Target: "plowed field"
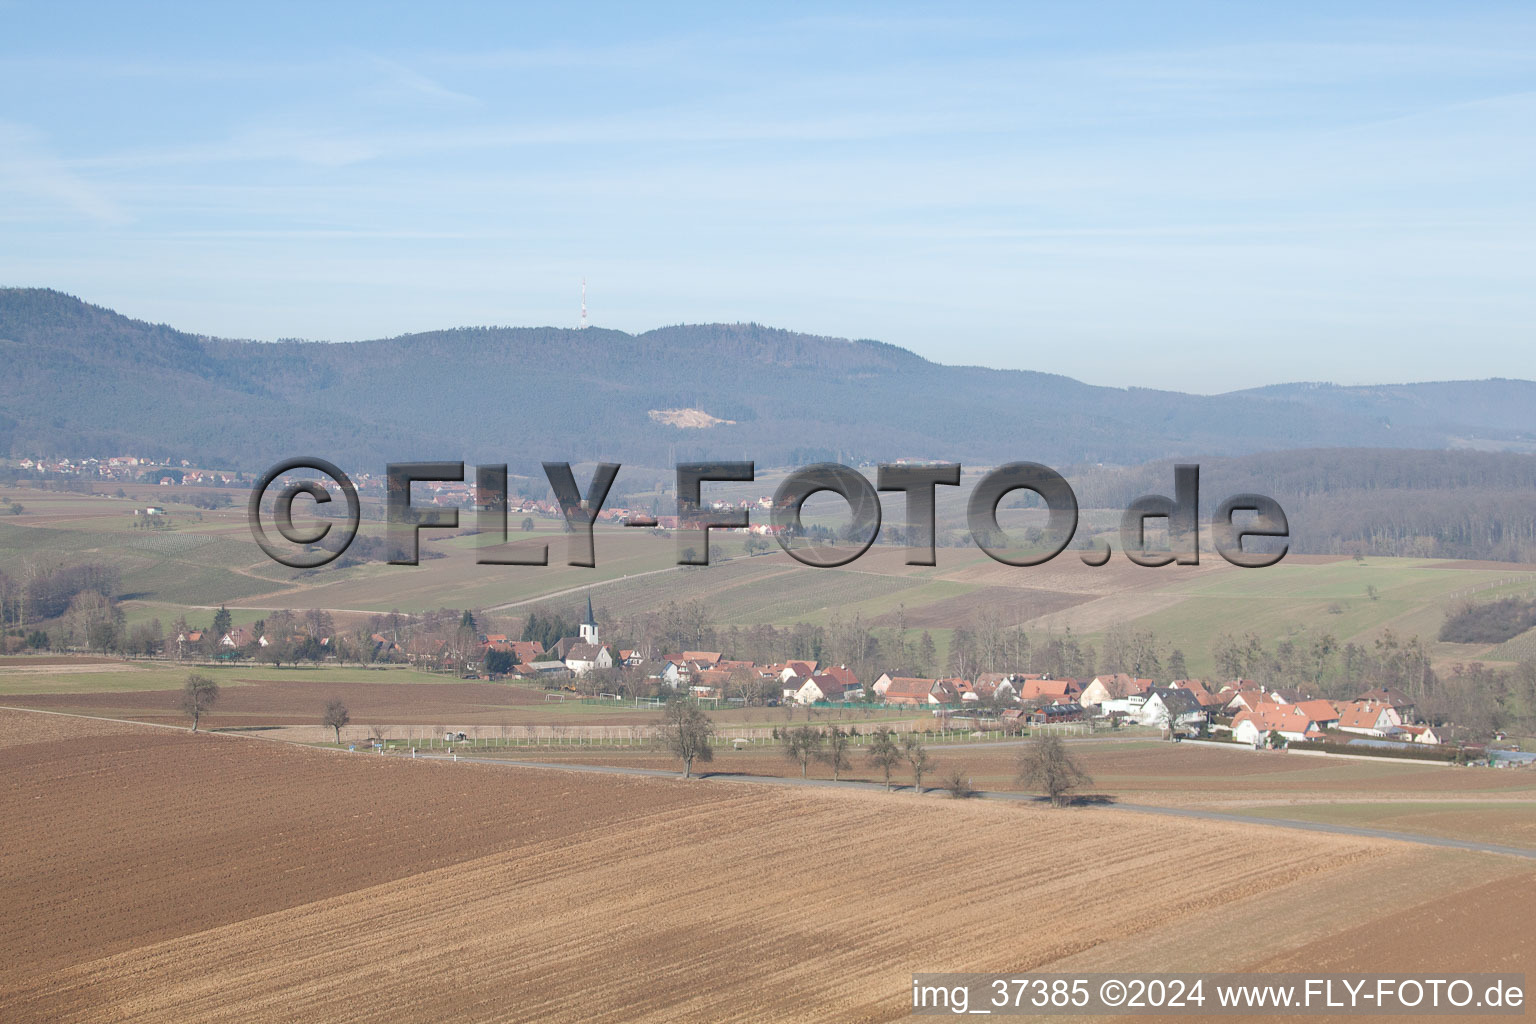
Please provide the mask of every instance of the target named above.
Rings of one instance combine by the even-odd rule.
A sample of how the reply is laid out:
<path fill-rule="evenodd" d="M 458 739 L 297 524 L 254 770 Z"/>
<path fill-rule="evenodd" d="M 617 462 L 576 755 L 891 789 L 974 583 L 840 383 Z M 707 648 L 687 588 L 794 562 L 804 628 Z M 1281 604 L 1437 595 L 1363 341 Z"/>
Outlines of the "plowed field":
<path fill-rule="evenodd" d="M 1530 870 L 1501 857 L 1421 851 L 1394 843 L 1198 822 L 1144 820 L 1113 812 L 958 802 L 865 792 L 818 791 L 578 774 L 313 751 L 257 740 L 144 729 L 101 735 L 82 722 L 80 735 L 0 748 L 0 801 L 7 824 L 0 862 L 7 926 L 0 930 L 0 1021 L 361 1020 L 866 1021 L 903 1019 L 913 970 L 1021 970 L 1111 956 L 1117 968 L 1237 969 L 1372 923 L 1415 919 L 1415 906 L 1501 880 L 1529 903 Z M 1471 962 L 1504 940 L 1472 927 L 1440 937 Z M 1386 971 L 1396 955 L 1390 930 L 1371 956 Z"/>

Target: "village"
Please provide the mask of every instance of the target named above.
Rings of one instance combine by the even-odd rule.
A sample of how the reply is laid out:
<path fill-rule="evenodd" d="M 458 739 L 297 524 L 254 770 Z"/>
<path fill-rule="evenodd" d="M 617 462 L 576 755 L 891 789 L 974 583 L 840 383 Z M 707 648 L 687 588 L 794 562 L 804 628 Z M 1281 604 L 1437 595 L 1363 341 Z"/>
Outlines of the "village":
<path fill-rule="evenodd" d="M 1392 687 L 1375 687 L 1346 700 L 1316 697 L 1300 687 L 1276 687 L 1241 678 L 1212 683 L 1197 679 L 1154 680 L 1116 672 L 1080 679 L 1033 672 L 981 672 L 971 677 L 914 677 L 883 673 L 866 683 L 850 667 L 799 658 L 768 664 L 728 658 L 722 651 L 686 650 L 656 655 L 603 642 L 590 599 L 576 633 L 550 644 L 491 632 L 415 646 L 379 632 L 370 635 L 373 659 L 399 659 L 458 674 L 460 678 L 529 684 L 557 694 L 658 707 L 666 700 L 691 699 L 708 708 L 753 707 L 804 709 L 807 715 L 832 708 L 899 709 L 931 713 L 938 728 L 1015 736 L 1028 729 L 1072 723 L 1093 731 L 1142 727 L 1176 742 L 1186 739 L 1229 742 L 1257 749 L 1283 749 L 1296 744 L 1367 756 L 1426 755 L 1442 760 L 1464 759 L 1472 752 L 1454 726 L 1429 724 L 1420 715 L 1413 699 Z M 213 648 L 230 654 L 252 646 L 259 652 L 274 645 L 269 638 L 237 627 L 219 635 Z M 190 631 L 175 638 L 179 658 L 214 638 L 205 631 Z M 325 660 L 333 638 L 298 635 L 291 642 L 313 647 L 312 660 Z M 294 646 L 286 657 L 299 658 Z"/>

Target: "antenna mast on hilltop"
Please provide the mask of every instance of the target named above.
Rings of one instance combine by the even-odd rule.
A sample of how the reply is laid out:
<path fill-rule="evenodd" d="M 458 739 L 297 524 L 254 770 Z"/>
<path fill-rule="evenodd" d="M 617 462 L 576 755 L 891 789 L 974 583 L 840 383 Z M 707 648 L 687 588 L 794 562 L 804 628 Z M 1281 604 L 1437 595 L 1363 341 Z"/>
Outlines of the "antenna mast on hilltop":
<path fill-rule="evenodd" d="M 584 277 L 581 283 L 581 304 L 579 329 L 586 329 L 588 326 L 588 319 L 586 299 L 586 283 Z"/>

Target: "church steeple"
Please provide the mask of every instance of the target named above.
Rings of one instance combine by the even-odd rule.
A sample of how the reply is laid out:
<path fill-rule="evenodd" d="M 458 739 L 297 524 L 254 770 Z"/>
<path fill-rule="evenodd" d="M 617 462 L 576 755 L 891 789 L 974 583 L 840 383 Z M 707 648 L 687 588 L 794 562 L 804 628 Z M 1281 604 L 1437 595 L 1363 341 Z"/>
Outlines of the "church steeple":
<path fill-rule="evenodd" d="M 599 644 L 599 628 L 596 622 L 589 593 L 587 599 L 586 618 L 579 626 L 580 637 L 583 642 L 595 645 Z"/>

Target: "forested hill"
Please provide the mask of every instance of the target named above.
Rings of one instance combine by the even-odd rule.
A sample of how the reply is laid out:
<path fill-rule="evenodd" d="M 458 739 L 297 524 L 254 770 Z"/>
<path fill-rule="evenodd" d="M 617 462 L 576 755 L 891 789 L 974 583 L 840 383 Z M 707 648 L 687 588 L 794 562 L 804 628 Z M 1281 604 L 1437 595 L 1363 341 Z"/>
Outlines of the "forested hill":
<path fill-rule="evenodd" d="M 1208 512 L 1223 495 L 1256 491 L 1279 499 L 1290 520 L 1292 551 L 1317 554 L 1365 554 L 1536 562 L 1536 455 L 1500 452 L 1428 451 L 1393 449 L 1317 449 L 1200 460 L 1203 503 Z M 1141 494 L 1172 493 L 1173 463 L 1160 461 L 1130 468 L 1084 467 L 1069 473 L 1080 502 L 1089 507 L 1125 508 Z"/>
<path fill-rule="evenodd" d="M 749 324 L 676 326 L 634 335 L 599 329 L 463 328 L 348 344 L 214 340 L 127 318 L 52 290 L 0 288 L 0 450 L 20 455 L 133 453 L 249 468 L 289 454 L 319 453 L 355 466 L 416 458 L 491 459 L 529 468 L 540 459 L 606 459 L 659 466 L 687 458 L 746 458 L 770 465 L 821 459 L 929 457 L 982 463 L 1024 458 L 1055 464 L 1119 463 L 1285 449 L 1346 446 L 1439 449 L 1466 446 L 1536 448 L 1536 385 L 1522 381 L 1461 382 L 1372 389 L 1290 386 L 1217 396 L 1097 387 L 1052 374 L 940 365 L 888 344 L 811 336 Z M 721 422 L 703 429 L 680 427 L 651 413 L 693 409 Z"/>

